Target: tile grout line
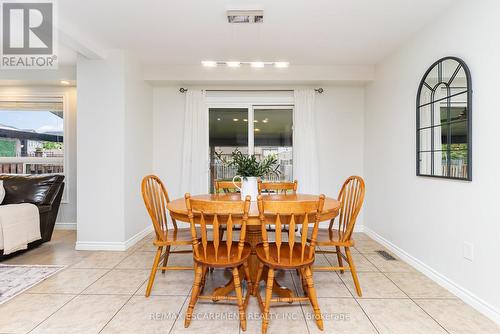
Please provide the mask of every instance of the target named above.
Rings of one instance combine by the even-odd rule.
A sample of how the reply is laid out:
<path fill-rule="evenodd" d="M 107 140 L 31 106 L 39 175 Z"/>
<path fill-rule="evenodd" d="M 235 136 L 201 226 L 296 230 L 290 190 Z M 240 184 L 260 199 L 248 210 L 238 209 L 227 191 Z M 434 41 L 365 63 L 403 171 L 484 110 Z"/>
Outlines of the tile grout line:
<path fill-rule="evenodd" d="M 138 287 L 123 304 L 111 317 L 104 325 L 99 331 L 98 333 L 101 333 L 105 328 L 116 316 L 135 295 L 137 292 L 147 280 L 147 277 L 145 280 L 140 283 Z"/>
<path fill-rule="evenodd" d="M 70 269 L 74 270 L 97 269 L 103 270 L 103 274 L 96 278 L 93 282 L 88 285 L 80 292 L 76 294 L 69 293 L 39 292 L 25 292 L 25 294 L 69 295 L 74 296 L 64 303 L 53 312 L 42 320 L 27 333 L 31 333 L 52 317 L 64 307 L 78 297 L 82 295 L 123 296 L 129 294 L 83 294 L 83 292 L 113 270 L 139 270 L 128 268 L 121 269 L 117 267 L 127 259 L 135 254 L 147 252 L 142 249 L 145 244 L 132 250 L 121 259 L 114 265 L 107 268 L 73 268 L 73 266 L 92 254 L 86 256 L 75 263 L 68 266 L 65 270 Z M 451 298 L 412 298 L 393 280 L 389 276 L 392 271 L 385 272 L 367 257 L 365 253 L 374 253 L 374 251 L 368 252 L 362 252 L 356 249 L 358 254 L 374 267 L 377 271 L 371 271 L 380 273 L 395 285 L 407 298 L 364 298 L 365 300 L 376 299 L 390 300 L 393 299 L 409 299 L 420 309 L 438 324 L 446 333 L 450 333 L 447 329 L 426 311 L 416 302 L 420 299 L 428 300 L 448 300 Z M 378 329 L 374 324 L 372 320 L 365 311 L 358 300 L 348 287 L 346 283 L 342 278 L 339 273 L 334 272 L 348 291 L 351 297 L 320 297 L 317 299 L 326 298 L 342 298 L 347 299 L 352 298 L 361 309 L 377 333 L 380 333 Z M 124 307 L 128 304 L 133 297 L 138 296 L 137 293 L 147 280 L 146 278 L 123 304 L 104 325 L 99 332 L 100 334 Z M 178 314 L 171 326 L 168 333 L 171 334 L 174 330 L 175 325 L 181 318 L 182 309 L 185 305 L 190 296 L 190 292 L 186 295 L 181 294 L 177 295 L 158 295 L 161 296 L 170 296 L 185 297 Z M 312 333 L 305 315 L 305 310 L 301 302 L 300 305 L 308 333 Z M 296 292 L 298 292 L 297 283 L 293 274 L 284 272 L 291 277 Z M 321 254 L 326 261 L 332 265 L 333 259 L 329 260 L 325 254 Z M 241 334 L 242 332 L 238 321 L 238 330 Z"/>
<path fill-rule="evenodd" d="M 73 264 L 74 265 L 78 263 L 73 263 L 60 272 L 63 272 L 70 269 L 74 270 L 85 269 L 100 269 L 107 270 L 103 274 L 98 277 L 91 283 L 84 288 L 80 293 L 74 294 L 74 297 L 70 299 L 60 307 L 53 312 L 41 321 L 34 327 L 26 333 L 31 333 L 55 314 L 59 311 L 65 306 L 82 294 L 85 290 L 114 269 L 120 263 L 126 258 L 135 252 L 134 250 L 130 255 L 126 256 L 114 266 L 110 268 L 73 268 Z M 82 261 L 87 257 L 92 255 L 90 254 L 78 262 Z M 58 293 L 46 293 L 52 295 Z M 29 294 L 29 291 L 26 292 Z"/>
<path fill-rule="evenodd" d="M 450 334 L 450 332 L 440 323 L 426 311 L 417 303 L 404 291 L 398 286 L 396 282 L 395 282 L 388 276 L 384 273 L 381 273 L 387 278 L 401 290 L 412 302 L 413 303 L 426 314 L 440 326 L 446 333 Z"/>
<path fill-rule="evenodd" d="M 191 289 L 187 296 L 185 297 L 184 301 L 181 306 L 178 312 L 178 314 L 171 326 L 168 332 L 168 334 L 171 334 L 174 329 L 176 323 L 181 317 L 183 308 L 186 303 L 186 302 L 190 297 L 190 293 L 192 289 Z"/>
<path fill-rule="evenodd" d="M 141 288 L 144 284 L 145 282 L 149 280 L 149 276 L 140 283 L 138 287 L 130 296 L 125 302 L 114 314 L 106 323 L 101 329 L 98 333 L 101 333 L 106 327 L 116 316 L 128 303 L 137 293 Z M 143 245 L 140 246 L 130 252 L 130 254 L 126 256 L 108 271 L 108 273 L 112 270 L 116 269 L 121 270 L 120 268 L 117 268 L 124 260 L 137 253 L 141 247 L 145 246 Z M 138 270 L 136 269 L 129 269 L 132 270 Z M 185 302 L 186 301 L 184 301 L 183 306 Z M 146 270 L 148 269 L 143 269 Z"/>
<path fill-rule="evenodd" d="M 57 312 L 72 301 L 77 297 L 80 296 L 77 294 L 75 295 L 62 305 L 40 322 L 27 332 L 27 333 L 31 333 L 38 327 L 47 320 L 51 317 Z"/>
<path fill-rule="evenodd" d="M 445 328 L 435 319 L 418 305 L 402 288 L 395 282 L 373 262 L 368 259 L 363 253 L 362 255 L 363 257 L 376 268 L 383 275 L 395 285 L 402 293 L 418 307 L 440 326 L 445 332 L 449 334 L 448 330 Z"/>
<path fill-rule="evenodd" d="M 372 326 L 378 334 L 380 334 L 380 332 L 378 328 L 375 325 L 372 320 L 369 316 L 365 310 L 351 291 L 347 286 L 343 279 L 341 278 L 339 274 L 335 271 L 335 272 L 342 283 L 349 292 L 354 300 L 355 302 L 369 321 Z M 325 254 L 323 254 L 325 257 L 328 263 L 332 266 L 334 266 L 332 262 L 327 258 Z M 375 265 L 374 267 L 378 270 L 378 269 Z"/>
<path fill-rule="evenodd" d="M 108 270 L 100 276 L 96 278 L 93 282 L 86 286 L 83 290 L 78 293 L 72 298 L 65 303 L 59 308 L 53 312 L 29 331 L 26 333 L 31 333 L 37 328 L 48 320 L 56 313 L 61 310 L 61 309 L 79 296 L 81 296 L 83 291 L 96 282 L 110 271 L 111 270 Z M 71 267 L 69 267 L 64 270 L 60 272 L 63 272 L 69 269 Z M 57 294 L 55 293 L 47 293 L 50 294 Z"/>
<path fill-rule="evenodd" d="M 191 294 L 192 290 L 192 284 L 191 287 L 188 292 L 185 299 L 180 308 L 178 312 L 178 315 L 172 324 L 172 325 L 169 330 L 168 334 L 169 334 L 172 332 L 177 321 L 182 316 L 182 312 L 183 308 L 186 303 L 187 300 L 190 299 Z"/>
<path fill-rule="evenodd" d="M 362 256 L 370 263 L 376 268 L 378 269 L 380 273 L 394 284 L 401 292 L 419 308 L 440 326 L 445 332 L 449 334 L 449 332 L 446 328 L 427 312 L 417 303 L 394 281 L 384 272 L 373 262 L 368 259 L 362 252 Z M 398 261 L 402 261 L 399 258 Z M 381 246 L 384 248 L 386 247 Z"/>
<path fill-rule="evenodd" d="M 304 319 L 303 319 L 305 323 L 308 334 L 311 334 L 311 330 L 310 330 L 309 326 L 305 313 L 302 302 L 299 302 L 299 306 L 303 315 Z M 298 286 L 295 281 L 295 279 L 291 272 L 289 273 L 291 280 L 292 278 L 292 284 L 294 285 L 296 293 L 297 293 L 298 296 Z"/>

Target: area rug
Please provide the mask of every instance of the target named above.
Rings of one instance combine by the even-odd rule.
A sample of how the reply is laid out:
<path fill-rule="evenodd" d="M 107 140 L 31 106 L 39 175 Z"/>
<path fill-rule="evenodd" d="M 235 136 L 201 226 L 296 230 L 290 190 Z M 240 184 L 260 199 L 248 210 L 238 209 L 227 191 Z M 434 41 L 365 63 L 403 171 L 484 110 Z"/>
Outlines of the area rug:
<path fill-rule="evenodd" d="M 66 266 L 48 265 L 6 265 L 0 264 L 0 305 L 6 302 L 21 293 L 53 275 L 65 267 Z"/>

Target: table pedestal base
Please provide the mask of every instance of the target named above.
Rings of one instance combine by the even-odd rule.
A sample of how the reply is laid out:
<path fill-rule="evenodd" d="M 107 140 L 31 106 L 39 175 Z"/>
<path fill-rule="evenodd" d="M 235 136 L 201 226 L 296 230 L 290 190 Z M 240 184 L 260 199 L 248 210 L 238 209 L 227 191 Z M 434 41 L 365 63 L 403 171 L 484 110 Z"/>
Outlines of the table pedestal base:
<path fill-rule="evenodd" d="M 256 245 L 262 241 L 261 227 L 259 226 L 248 225 L 246 232 L 246 240 L 251 246 L 252 250 L 250 256 L 248 260 L 249 268 L 252 281 L 254 281 L 257 275 L 257 272 L 259 261 L 256 255 L 256 250 L 255 252 Z M 273 293 L 277 294 L 281 298 L 290 298 L 294 296 L 293 292 L 289 289 L 280 285 L 275 278 L 273 285 Z M 226 285 L 215 289 L 213 293 L 214 296 L 223 296 L 227 295 L 234 290 L 234 283 L 232 278 Z M 266 280 L 267 278 L 267 269 L 268 268 L 264 267 L 263 272 L 261 276 L 261 281 Z M 241 268 L 240 270 L 240 277 L 245 277 Z M 254 282 L 254 284 L 259 284 L 259 282 Z"/>

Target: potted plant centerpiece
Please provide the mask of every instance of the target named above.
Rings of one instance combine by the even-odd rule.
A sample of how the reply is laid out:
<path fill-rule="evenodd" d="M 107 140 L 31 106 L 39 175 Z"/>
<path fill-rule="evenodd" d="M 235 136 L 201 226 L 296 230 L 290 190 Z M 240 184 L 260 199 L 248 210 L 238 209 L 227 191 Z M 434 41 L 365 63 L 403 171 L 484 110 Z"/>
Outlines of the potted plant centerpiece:
<path fill-rule="evenodd" d="M 256 201 L 258 194 L 258 182 L 261 177 L 270 174 L 279 174 L 279 165 L 277 156 L 273 154 L 265 157 L 259 161 L 255 155 L 246 155 L 237 149 L 231 153 L 231 157 L 228 159 L 223 157 L 221 153 L 215 153 L 216 157 L 225 165 L 228 167 L 235 167 L 237 175 L 233 179 L 233 183 L 240 191 L 242 200 L 244 200 L 247 195 L 251 196 L 251 201 Z M 235 182 L 237 179 L 241 179 L 241 188 L 237 186 Z"/>

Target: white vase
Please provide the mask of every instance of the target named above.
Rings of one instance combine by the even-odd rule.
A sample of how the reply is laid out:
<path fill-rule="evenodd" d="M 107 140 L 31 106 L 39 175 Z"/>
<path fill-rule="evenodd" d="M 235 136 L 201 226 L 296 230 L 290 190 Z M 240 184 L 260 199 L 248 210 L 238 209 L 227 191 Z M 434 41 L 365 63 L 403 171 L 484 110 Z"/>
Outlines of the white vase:
<path fill-rule="evenodd" d="M 256 201 L 258 196 L 258 177 L 243 177 L 236 175 L 233 179 L 233 183 L 240 191 L 242 201 L 243 199 L 244 201 L 247 195 L 251 196 L 251 201 Z M 235 181 L 238 177 L 241 181 L 241 187 L 238 187 L 235 182 Z"/>

